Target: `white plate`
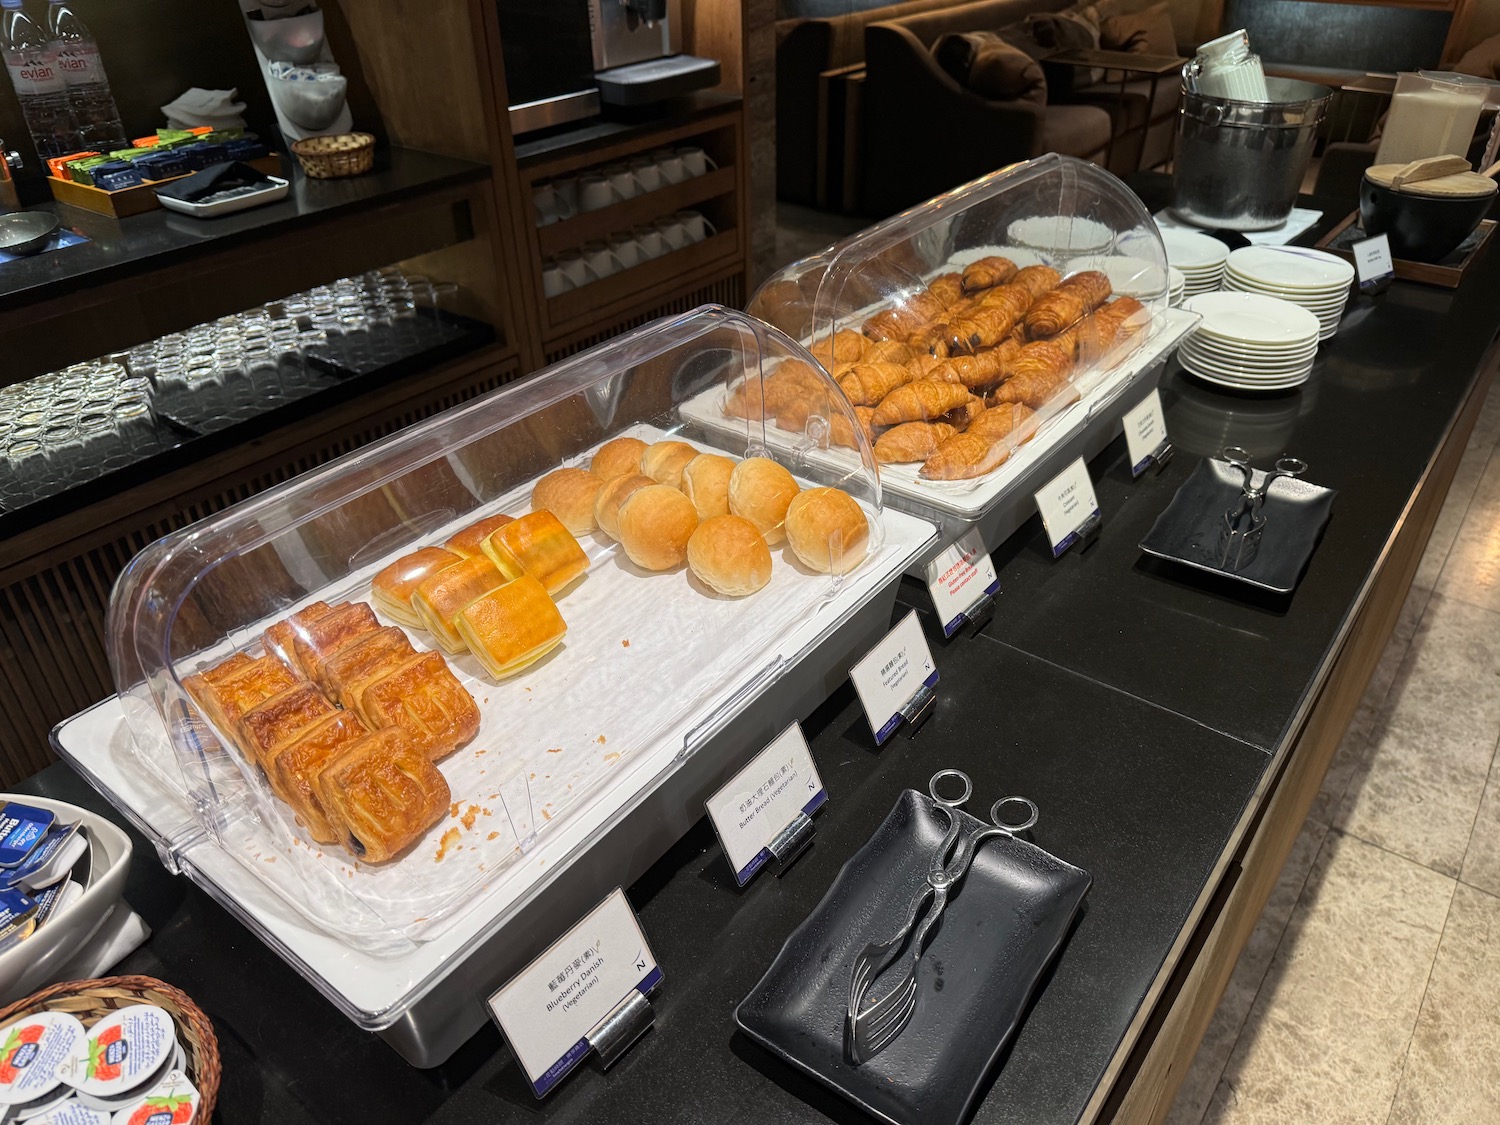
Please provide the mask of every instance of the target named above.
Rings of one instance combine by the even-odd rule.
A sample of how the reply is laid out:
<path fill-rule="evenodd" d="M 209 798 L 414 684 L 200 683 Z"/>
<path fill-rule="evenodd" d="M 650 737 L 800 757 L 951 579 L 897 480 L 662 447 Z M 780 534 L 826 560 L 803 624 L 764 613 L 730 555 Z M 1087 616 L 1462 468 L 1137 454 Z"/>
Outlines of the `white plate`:
<path fill-rule="evenodd" d="M 1347 299 L 1342 295 L 1329 299 L 1307 300 L 1284 294 L 1276 293 L 1239 284 L 1231 283 L 1224 286 L 1224 291 L 1254 293 L 1290 301 L 1317 314 L 1333 312 L 1343 308 L 1347 303 Z"/>
<path fill-rule="evenodd" d="M 1295 286 L 1269 282 L 1253 276 L 1239 272 L 1231 268 L 1225 271 L 1225 279 L 1270 292 L 1283 293 L 1300 297 L 1320 297 L 1338 295 L 1349 291 L 1350 285 L 1345 283 L 1323 286 Z"/>
<path fill-rule="evenodd" d="M 1354 279 L 1355 271 L 1352 265 L 1337 256 L 1319 250 L 1265 247 L 1252 245 L 1235 250 L 1228 257 L 1228 270 L 1270 286 L 1293 289 L 1325 289 L 1338 286 L 1347 287 Z"/>
<path fill-rule="evenodd" d="M 1115 240 L 1115 232 L 1108 226 L 1088 218 L 1058 215 L 1054 216 L 1037 216 L 1013 221 L 1006 230 L 1010 240 L 1032 249 L 1055 252 L 1068 252 L 1075 255 L 1107 252 Z"/>
<path fill-rule="evenodd" d="M 1190 373 L 1208 383 L 1232 389 L 1260 392 L 1293 389 L 1307 382 L 1310 376 L 1304 375 L 1276 385 L 1265 384 L 1253 385 L 1205 372 L 1195 371 L 1183 365 Z"/>
<path fill-rule="evenodd" d="M 1206 235 L 1174 230 L 1162 230 L 1162 237 L 1169 263 L 1187 274 L 1204 271 L 1220 272 L 1230 256 L 1229 248 L 1223 243 Z"/>
<path fill-rule="evenodd" d="M 1193 296 L 1183 306 L 1189 311 L 1199 313 L 1204 319 L 1196 331 L 1239 343 L 1256 344 L 1296 344 L 1315 338 L 1321 329 L 1318 319 L 1309 311 L 1294 303 L 1265 295 L 1236 292 L 1220 292 Z"/>
<path fill-rule="evenodd" d="M 1317 334 L 1322 327 L 1316 327 L 1296 340 L 1283 343 L 1265 343 L 1218 335 L 1210 332 L 1204 332 L 1200 327 L 1189 339 L 1193 346 L 1206 350 L 1250 353 L 1260 355 L 1279 356 L 1291 354 L 1313 346 Z"/>
<path fill-rule="evenodd" d="M 1211 361 L 1237 364 L 1241 363 L 1257 367 L 1278 367 L 1291 366 L 1308 360 L 1317 354 L 1318 344 L 1316 340 L 1303 347 L 1291 352 L 1264 353 L 1251 350 L 1221 349 L 1200 342 L 1186 341 L 1182 347 L 1188 353 Z"/>
<path fill-rule="evenodd" d="M 1069 274 L 1084 270 L 1096 270 L 1104 273 L 1110 280 L 1114 293 L 1143 299 L 1159 297 L 1169 291 L 1169 278 L 1160 265 L 1138 257 L 1118 255 L 1088 255 L 1070 259 L 1064 272 Z"/>
<path fill-rule="evenodd" d="M 1184 365 L 1196 370 L 1207 370 L 1224 377 L 1231 377 L 1252 384 L 1283 381 L 1289 378 L 1302 376 L 1312 369 L 1314 360 L 1309 358 L 1298 363 L 1274 369 L 1255 369 L 1232 363 L 1222 363 L 1213 361 L 1192 353 L 1186 353 L 1179 356 Z"/>

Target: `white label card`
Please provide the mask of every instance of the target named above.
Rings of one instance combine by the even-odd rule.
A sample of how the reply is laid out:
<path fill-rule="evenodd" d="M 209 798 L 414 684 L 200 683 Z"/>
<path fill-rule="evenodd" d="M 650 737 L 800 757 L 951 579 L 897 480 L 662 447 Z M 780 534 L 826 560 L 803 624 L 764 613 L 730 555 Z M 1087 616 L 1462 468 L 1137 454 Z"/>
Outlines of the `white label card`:
<path fill-rule="evenodd" d="M 1167 433 L 1159 391 L 1154 388 L 1147 397 L 1123 416 L 1123 423 L 1132 475 L 1137 478 L 1150 466 L 1155 452 L 1166 439 Z"/>
<path fill-rule="evenodd" d="M 745 885 L 772 858 L 768 845 L 802 813 L 811 816 L 828 799 L 799 723 L 793 723 L 704 804 L 740 887 Z"/>
<path fill-rule="evenodd" d="M 1351 248 L 1355 261 L 1359 285 L 1362 289 L 1376 284 L 1391 276 L 1394 270 L 1388 239 L 1385 234 L 1381 234 L 1352 244 Z"/>
<path fill-rule="evenodd" d="M 515 977 L 488 998 L 488 1007 L 522 1066 L 537 1098 L 545 1095 L 590 1053 L 589 1033 L 634 990 L 646 995 L 663 979 L 624 890 L 616 889 Z"/>
<path fill-rule="evenodd" d="M 863 658 L 852 668 L 850 673 L 878 746 L 888 740 L 902 722 L 901 710 L 923 686 L 936 687 L 939 676 L 915 609 L 904 618 Z"/>
<path fill-rule="evenodd" d="M 1034 495 L 1051 545 L 1054 558 L 1059 557 L 1077 541 L 1079 531 L 1091 518 L 1099 515 L 1098 501 L 1085 463 L 1080 457 Z"/>
<path fill-rule="evenodd" d="M 962 627 L 965 614 L 986 595 L 993 596 L 1000 588 L 993 562 L 977 527 L 972 529 L 926 565 L 926 579 L 945 637 L 950 637 Z"/>

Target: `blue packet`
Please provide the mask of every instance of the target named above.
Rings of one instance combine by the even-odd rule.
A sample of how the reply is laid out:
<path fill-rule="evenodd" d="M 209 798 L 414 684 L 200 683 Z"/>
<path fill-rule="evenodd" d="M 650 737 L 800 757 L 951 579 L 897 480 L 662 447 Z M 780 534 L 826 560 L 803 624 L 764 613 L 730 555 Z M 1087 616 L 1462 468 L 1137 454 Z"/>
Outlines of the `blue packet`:
<path fill-rule="evenodd" d="M 102 190 L 113 191 L 141 185 L 144 181 L 140 170 L 128 163 L 122 161 L 101 166 L 93 170 L 94 186 Z"/>
<path fill-rule="evenodd" d="M 46 832 L 38 845 L 22 863 L 0 874 L 0 883 L 33 892 L 58 881 L 67 875 L 87 847 L 87 843 L 79 835 L 79 823 L 66 824 L 55 822 Z"/>
<path fill-rule="evenodd" d="M 31 853 L 42 841 L 47 831 L 53 824 L 56 816 L 51 811 L 15 802 L 9 802 L 0 807 L 0 868 L 13 868 L 24 862 Z"/>
<path fill-rule="evenodd" d="M 39 908 L 35 900 L 15 889 L 0 890 L 0 953 L 28 937 L 35 930 Z"/>

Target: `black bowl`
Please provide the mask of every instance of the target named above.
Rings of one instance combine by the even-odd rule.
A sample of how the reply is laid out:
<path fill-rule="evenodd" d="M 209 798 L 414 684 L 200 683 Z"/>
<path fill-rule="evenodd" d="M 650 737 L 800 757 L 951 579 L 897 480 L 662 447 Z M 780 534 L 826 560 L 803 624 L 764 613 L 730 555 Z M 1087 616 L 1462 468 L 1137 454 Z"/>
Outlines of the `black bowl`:
<path fill-rule="evenodd" d="M 1398 191 L 1374 182 L 1366 174 L 1361 183 L 1359 206 L 1362 228 L 1367 236 L 1386 234 L 1393 257 L 1422 262 L 1439 262 L 1456 250 L 1484 219 L 1495 197 L 1494 193 L 1476 197 L 1427 196 Z"/>

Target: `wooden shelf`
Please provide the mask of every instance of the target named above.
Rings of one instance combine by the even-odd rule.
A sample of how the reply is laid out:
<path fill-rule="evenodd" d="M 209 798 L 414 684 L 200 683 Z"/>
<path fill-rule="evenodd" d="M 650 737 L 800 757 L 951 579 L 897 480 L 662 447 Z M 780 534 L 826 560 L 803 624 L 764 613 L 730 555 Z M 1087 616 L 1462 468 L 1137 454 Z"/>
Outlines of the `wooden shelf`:
<path fill-rule="evenodd" d="M 542 254 L 549 257 L 566 250 L 577 248 L 590 241 L 604 238 L 707 200 L 733 194 L 736 189 L 737 171 L 732 165 L 712 170 L 701 176 L 645 193 L 597 211 L 582 213 L 572 219 L 537 228 L 538 243 Z"/>

